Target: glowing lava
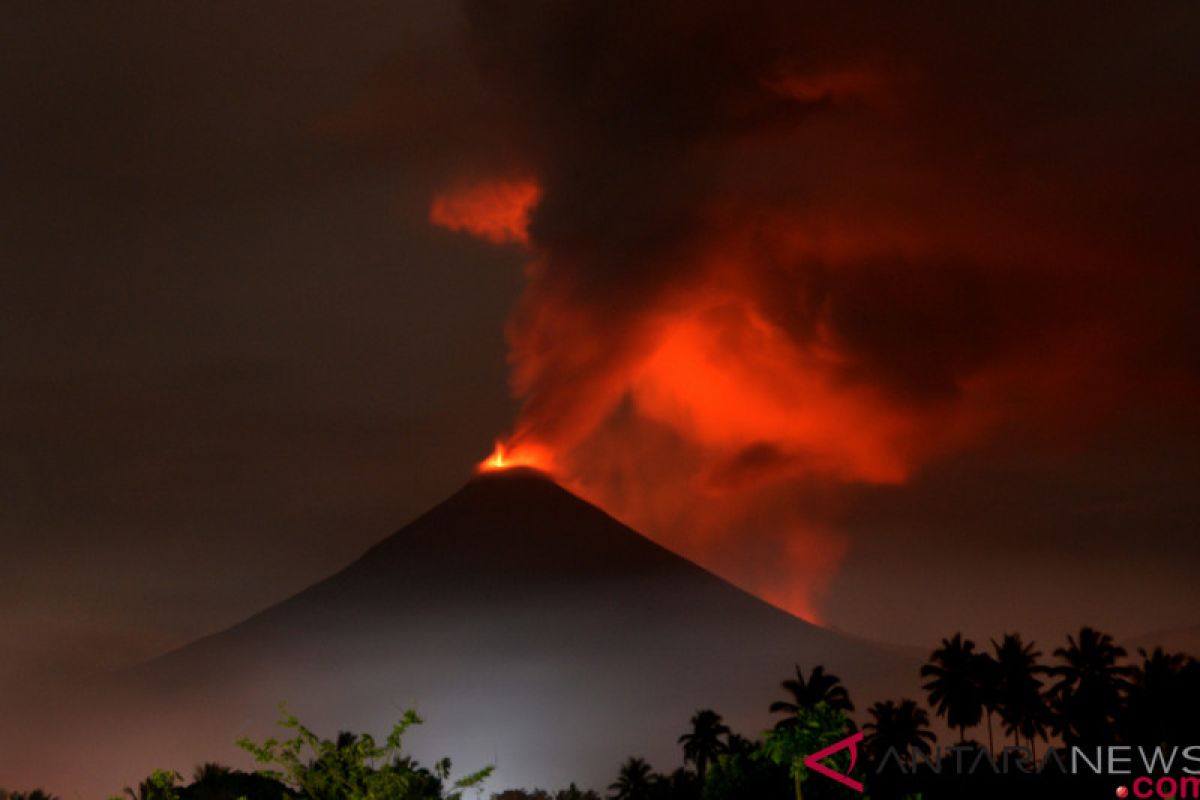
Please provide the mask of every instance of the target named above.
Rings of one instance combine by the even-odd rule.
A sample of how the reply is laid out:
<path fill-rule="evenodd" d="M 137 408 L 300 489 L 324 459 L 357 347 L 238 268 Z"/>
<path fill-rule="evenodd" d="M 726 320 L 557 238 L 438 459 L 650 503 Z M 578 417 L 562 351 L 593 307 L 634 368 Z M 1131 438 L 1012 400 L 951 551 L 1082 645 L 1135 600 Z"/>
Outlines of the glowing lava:
<path fill-rule="evenodd" d="M 511 446 L 497 440 L 493 452 L 485 459 L 477 465 L 476 471 L 480 473 L 493 472 L 517 468 L 529 468 L 548 473 L 551 471 L 551 461 L 548 451 L 536 446 L 523 445 Z"/>

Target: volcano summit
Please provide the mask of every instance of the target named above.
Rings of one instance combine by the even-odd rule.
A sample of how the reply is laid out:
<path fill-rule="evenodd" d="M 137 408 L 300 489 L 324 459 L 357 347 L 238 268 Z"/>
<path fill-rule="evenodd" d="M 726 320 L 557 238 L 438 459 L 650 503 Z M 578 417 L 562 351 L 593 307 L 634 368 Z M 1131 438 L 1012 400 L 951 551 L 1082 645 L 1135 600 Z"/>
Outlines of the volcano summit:
<path fill-rule="evenodd" d="M 407 743 L 418 758 L 449 753 L 465 769 L 495 764 L 488 788 L 609 784 L 620 761 L 637 752 L 662 769 L 680 762 L 673 743 L 697 709 L 712 707 L 736 730 L 753 735 L 769 725 L 766 709 L 795 665 L 822 665 L 841 676 L 861 706 L 909 689 L 915 666 L 903 657 L 804 622 L 754 597 L 651 541 L 532 470 L 520 468 L 484 474 L 331 577 L 223 632 L 209 636 L 118 676 L 85 728 L 117 732 L 55 770 L 55 790 L 109 791 L 160 765 L 187 771 L 197 760 L 231 761 L 236 738 L 271 734 L 281 700 L 312 728 L 329 733 L 342 729 L 381 731 L 412 706 L 428 721 Z"/>

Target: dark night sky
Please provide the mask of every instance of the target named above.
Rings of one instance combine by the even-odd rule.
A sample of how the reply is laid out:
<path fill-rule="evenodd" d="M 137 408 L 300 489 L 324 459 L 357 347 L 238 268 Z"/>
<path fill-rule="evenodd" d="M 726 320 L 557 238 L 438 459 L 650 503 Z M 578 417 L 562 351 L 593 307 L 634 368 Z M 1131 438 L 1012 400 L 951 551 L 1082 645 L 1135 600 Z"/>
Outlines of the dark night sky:
<path fill-rule="evenodd" d="M 576 479 L 616 513 L 731 578 L 779 597 L 774 565 L 800 515 L 820 534 L 797 542 L 833 548 L 815 605 L 827 623 L 868 637 L 922 644 L 960 627 L 980 637 L 1016 628 L 1042 640 L 1088 622 L 1124 635 L 1196 624 L 1200 549 L 1196 202 L 1200 15 L 1186 2 L 1104 17 L 1066 3 L 1047 13 L 1017 3 L 994 19 L 933 4 L 899 20 L 889 11 L 853 20 L 832 6 L 799 13 L 766 2 L 704 15 L 667 2 L 652 16 L 620 4 L 589 14 L 496 4 L 79 4 L 7 4 L 0 70 L 2 179 L 0 250 L 0 682 L 48 667 L 110 665 L 144 657 L 228 624 L 328 574 L 455 488 L 519 414 L 510 392 L 505 324 L 525 377 L 522 431 L 560 448 Z M 900 480 L 873 457 L 837 468 L 797 466 L 796 448 L 837 463 L 838 447 L 803 433 L 717 444 L 673 417 L 615 418 L 667 390 L 638 384 L 613 363 L 574 362 L 580 344 L 558 327 L 566 317 L 615 359 L 644 347 L 647 321 L 682 296 L 715 290 L 688 265 L 700 251 L 745 254 L 749 239 L 768 252 L 731 285 L 795 343 L 813 343 L 809 316 L 765 303 L 795 280 L 823 300 L 844 371 L 821 379 L 831 431 L 861 427 L 842 405 L 868 395 L 871 418 L 898 416 L 914 441 L 960 422 L 972 435 L 899 448 Z M 430 200 L 458 180 L 533 173 L 545 191 L 529 232 L 544 271 L 522 277 L 529 254 L 430 225 Z M 620 488 L 635 480 L 668 486 L 686 503 L 696 475 L 729 476 L 752 462 L 762 470 L 718 486 L 720 529 L 690 550 L 661 497 L 626 502 Z M 780 267 L 783 237 L 770 219 L 851 219 L 849 240 L 893 240 L 893 251 L 799 256 L 803 268 Z M 644 473 L 611 454 L 633 431 L 647 451 Z M 577 393 L 612 393 L 624 410 L 592 410 Z M 769 93 L 758 70 L 782 64 L 792 71 Z M 655 474 L 683 452 L 693 472 Z"/>
<path fill-rule="evenodd" d="M 3 51 L 3 272 L 0 278 L 2 390 L 0 622 L 6 668 L 44 657 L 135 658 L 228 623 L 323 576 L 457 486 L 513 413 L 506 389 L 502 324 L 521 284 L 517 259 L 426 224 L 432 162 L 414 148 L 383 155 L 321 135 L 321 124 L 351 107 L 383 69 L 400 62 L 417 69 L 448 40 L 446 15 L 375 4 L 336 4 L 298 19 L 289 4 L 89 7 L 71 3 L 10 7 Z"/>

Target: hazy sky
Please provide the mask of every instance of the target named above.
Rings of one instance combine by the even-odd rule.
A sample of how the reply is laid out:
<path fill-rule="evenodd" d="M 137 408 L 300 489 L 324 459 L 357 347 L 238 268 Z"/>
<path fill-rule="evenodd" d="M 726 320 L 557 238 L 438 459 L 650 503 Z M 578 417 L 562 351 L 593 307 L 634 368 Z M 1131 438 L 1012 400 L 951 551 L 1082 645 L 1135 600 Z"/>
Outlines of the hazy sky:
<path fill-rule="evenodd" d="M 551 450 L 565 481 L 655 537 L 765 596 L 865 636 L 922 644 L 960 627 L 982 637 L 1017 628 L 1041 639 L 1090 622 L 1123 635 L 1196 623 L 1200 460 L 1196 209 L 1200 14 L 1191 2 L 1109 13 L 1087 4 L 1009 4 L 989 12 L 952 2 L 852 16 L 838 3 L 645 4 L 127 3 L 118 5 L 7 4 L 0 82 L 3 179 L 0 260 L 0 680 L 50 666 L 122 663 L 224 626 L 326 575 L 457 487 L 500 435 Z M 489 243 L 429 222 L 434 197 L 516 182 L 538 187 L 525 242 Z"/>
<path fill-rule="evenodd" d="M 427 4 L 336 3 L 298 13 L 291 3 L 161 5 L 151 2 L 104 7 L 73 3 L 9 6 L 3 60 L 3 270 L 0 279 L 1 476 L 0 646 L 21 658 L 46 652 L 130 658 L 229 623 L 329 573 L 459 485 L 510 418 L 501 326 L 521 286 L 518 259 L 426 224 L 437 164 L 416 142 L 384 151 L 325 131 L 368 95 L 380 75 L 401 65 L 432 102 L 445 87 L 426 85 L 428 60 L 450 61 L 449 11 L 431 12 Z"/>

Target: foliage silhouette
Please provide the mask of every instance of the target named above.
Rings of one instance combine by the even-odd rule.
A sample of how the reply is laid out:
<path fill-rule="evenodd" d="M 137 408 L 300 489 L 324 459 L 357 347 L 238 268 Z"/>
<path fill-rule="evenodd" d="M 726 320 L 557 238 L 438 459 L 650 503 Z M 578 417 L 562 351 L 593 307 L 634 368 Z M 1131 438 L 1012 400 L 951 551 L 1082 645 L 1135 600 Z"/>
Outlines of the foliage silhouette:
<path fill-rule="evenodd" d="M 818 702 L 813 709 L 801 709 L 789 725 L 776 727 L 767 733 L 761 752 L 763 756 L 780 765 L 787 767 L 792 778 L 796 800 L 803 800 L 803 785 L 808 776 L 808 769 L 804 764 L 804 758 L 843 739 L 851 732 L 853 727 L 844 712 L 824 702 Z M 835 757 L 842 758 L 847 755 L 844 750 Z M 845 769 L 844 764 L 837 769 Z"/>
<path fill-rule="evenodd" d="M 262 771 L 263 775 L 283 782 L 311 800 L 459 800 L 466 789 L 480 786 L 493 769 L 488 767 L 468 775 L 447 788 L 451 766 L 449 759 L 439 760 L 431 772 L 401 753 L 402 736 L 413 726 L 422 723 L 416 713 L 409 710 L 393 728 L 382 745 L 378 745 L 370 734 L 355 735 L 342 732 L 334 741 L 323 740 L 285 711 L 281 726 L 294 732 L 294 737 L 281 741 L 270 739 L 260 745 L 244 738 L 238 744 L 253 755 L 259 763 L 280 767 Z"/>
<path fill-rule="evenodd" d="M 821 703 L 833 710 L 847 712 L 855 710 L 848 691 L 836 675 L 826 673 L 822 665 L 815 666 L 806 680 L 799 665 L 795 665 L 795 678 L 784 680 L 781 685 L 791 696 L 790 700 L 777 701 L 771 704 L 769 709 L 771 713 L 781 713 L 789 715 L 777 723 L 776 727 L 786 727 L 793 724 L 807 711 L 814 711 Z"/>
<path fill-rule="evenodd" d="M 1126 654 L 1125 649 L 1115 644 L 1110 636 L 1089 627 L 1083 627 L 1077 637 L 1068 636 L 1068 647 L 1055 649 L 1055 655 L 1066 663 L 1051 668 L 1050 673 L 1059 680 L 1050 689 L 1051 706 L 1055 712 L 1052 721 L 1053 730 L 1068 744 L 1105 744 L 1115 742 L 1117 722 L 1122 713 L 1123 694 L 1130 688 L 1131 668 L 1118 663 Z"/>
<path fill-rule="evenodd" d="M 1019 634 L 1005 634 L 1000 643 L 992 640 L 997 668 L 995 694 L 996 702 L 1005 733 L 1014 737 L 1015 745 L 1020 746 L 1023 737 L 1036 759 L 1036 739 L 1045 738 L 1049 712 L 1042 694 L 1043 681 L 1037 676 L 1047 674 L 1047 669 L 1038 663 L 1041 653 L 1035 649 L 1034 643 L 1025 644 Z"/>
<path fill-rule="evenodd" d="M 636 757 L 630 757 L 621 767 L 616 781 L 609 786 L 611 800 L 651 800 L 653 787 L 652 772 L 650 765 L 643 759 Z"/>
<path fill-rule="evenodd" d="M 491 794 L 491 800 L 602 800 L 596 792 L 589 790 L 581 790 L 573 782 L 568 788 L 554 793 L 539 789 L 530 790 L 518 789 L 509 789 L 499 793 Z"/>
<path fill-rule="evenodd" d="M 249 773 L 213 763 L 206 763 L 196 767 L 193 773 L 193 782 L 178 791 L 178 800 L 286 800 L 298 796 L 284 784 L 277 780 L 255 773 Z"/>
<path fill-rule="evenodd" d="M 140 783 L 137 788 L 125 787 L 124 792 L 130 800 L 178 800 L 178 781 L 182 778 L 177 772 L 162 770 L 155 770 L 152 774 Z"/>
<path fill-rule="evenodd" d="M 773 762 L 759 754 L 760 745 L 737 737 L 751 746 L 749 751 L 742 747 L 731 747 L 729 752 L 721 755 L 711 764 L 702 794 L 703 800 L 790 800 L 794 791 L 788 767 Z"/>
<path fill-rule="evenodd" d="M 960 742 L 965 742 L 965 729 L 979 723 L 983 713 L 983 664 L 972 640 L 964 640 L 961 634 L 956 633 L 952 639 L 942 639 L 942 646 L 933 652 L 928 663 L 921 667 L 920 674 L 922 678 L 933 678 L 922 687 L 929 693 L 929 701 L 938 716 L 946 717 L 948 726 L 959 729 Z"/>
<path fill-rule="evenodd" d="M 1169 653 L 1159 646 L 1149 653 L 1144 648 L 1138 651 L 1142 661 L 1131 668 L 1119 726 L 1122 738 L 1125 742 L 1151 745 L 1167 745 L 1184 742 L 1194 731 L 1200 715 L 1200 663 L 1183 654 Z"/>
<path fill-rule="evenodd" d="M 721 739 L 732 732 L 723 722 L 721 716 L 714 711 L 706 709 L 696 713 L 691 720 L 691 731 L 679 737 L 678 742 L 683 745 L 684 762 L 695 763 L 697 775 L 702 783 L 705 779 L 708 765 L 718 756 L 727 750 L 727 743 Z"/>
<path fill-rule="evenodd" d="M 233 774 L 233 770 L 229 767 L 212 762 L 207 762 L 197 766 L 193 772 L 193 784 L 198 783 L 217 782 L 222 780 Z"/>
<path fill-rule="evenodd" d="M 881 700 L 867 709 L 861 765 L 857 770 L 870 800 L 891 800 L 919 796 L 924 800 L 1065 797 L 1112 790 L 1096 776 L 1028 774 L 1024 771 L 962 772 L 962 756 L 975 764 L 1005 762 L 1009 748 L 997 755 L 990 724 L 987 746 L 966 742 L 966 733 L 988 711 L 998 714 L 1004 733 L 1021 749 L 1014 757 L 1025 767 L 1037 763 L 1037 742 L 1052 731 L 1069 744 L 1190 745 L 1200 713 L 1200 662 L 1183 654 L 1141 649 L 1137 664 L 1126 663 L 1126 651 L 1108 635 L 1086 626 L 1053 653 L 1058 663 L 1043 665 L 1039 649 L 1013 632 L 991 641 L 992 653 L 982 654 L 960 633 L 944 640 L 920 669 L 930 708 L 956 730 L 962 747 L 935 750 L 929 712 L 914 700 Z M 756 742 L 734 733 L 712 709 L 696 711 L 680 738 L 685 768 L 657 775 L 646 761 L 634 755 L 622 764 L 616 781 L 609 786 L 610 800 L 821 800 L 859 796 L 848 788 L 828 779 L 811 780 L 803 759 L 855 730 L 846 712 L 853 708 L 847 688 L 820 664 L 807 677 L 797 665 L 794 678 L 782 682 L 791 699 L 772 703 L 769 712 L 788 715 Z M 467 789 L 479 787 L 490 767 L 449 785 L 450 762 L 444 758 L 428 770 L 400 752 L 402 736 L 421 720 L 409 711 L 380 745 L 369 735 L 342 731 L 331 741 L 321 739 L 286 712 L 281 725 L 292 733 L 291 739 L 238 743 L 268 769 L 253 775 L 209 762 L 196 767 L 191 785 L 181 787 L 179 774 L 160 770 L 124 793 L 132 800 L 460 800 Z M 599 794 L 572 786 L 559 792 L 513 789 L 492 795 L 493 800 L 599 800 Z M 44 791 L 0 792 L 0 800 L 58 800 Z M 847 750 L 831 756 L 831 767 L 842 773 L 849 767 Z"/>
<path fill-rule="evenodd" d="M 927 712 L 911 699 L 903 699 L 899 704 L 890 700 L 876 703 L 867 710 L 872 719 L 863 726 L 864 736 L 864 750 L 868 759 L 877 763 L 883 761 L 889 751 L 894 749 L 903 764 L 911 764 L 912 754 L 917 752 L 928 755 L 937 736 L 929 729 L 929 717 Z"/>

